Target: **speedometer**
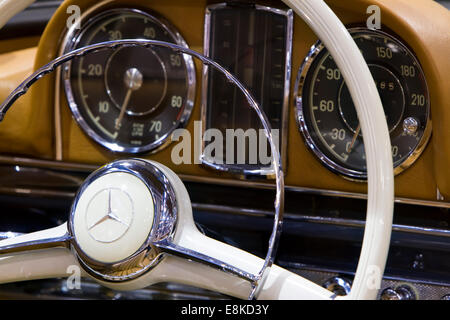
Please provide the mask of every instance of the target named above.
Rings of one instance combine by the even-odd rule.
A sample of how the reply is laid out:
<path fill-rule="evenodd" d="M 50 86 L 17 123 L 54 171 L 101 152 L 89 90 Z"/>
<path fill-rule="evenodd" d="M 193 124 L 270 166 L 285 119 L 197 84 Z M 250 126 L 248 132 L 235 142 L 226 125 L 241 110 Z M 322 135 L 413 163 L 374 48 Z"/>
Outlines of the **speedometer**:
<path fill-rule="evenodd" d="M 339 69 L 327 49 L 319 42 L 314 46 L 300 69 L 296 87 L 297 121 L 308 145 L 318 158 L 330 169 L 347 177 L 358 179 L 366 179 L 367 173 L 363 139 L 359 122 L 351 96 Z M 394 173 L 398 174 L 411 165 L 418 157 L 423 150 L 430 136 L 431 130 L 429 94 L 424 74 L 418 61 L 410 49 L 395 37 L 381 31 L 362 28 L 354 28 L 349 30 L 365 59 L 371 72 L 382 101 L 391 138 Z"/>
<path fill-rule="evenodd" d="M 192 57 L 178 53 L 163 47 L 153 47 L 147 48 L 134 46 L 112 50 L 96 52 L 74 60 L 65 65 L 63 75 L 64 84 L 68 101 L 75 119 L 87 135 L 106 148 L 115 152 L 136 153 L 146 152 L 160 148 L 170 141 L 170 135 L 175 129 L 184 125 L 189 117 L 192 109 L 195 92 L 195 73 Z M 65 52 L 100 42 L 124 39 L 152 39 L 174 43 L 187 47 L 185 42 L 177 31 L 165 20 L 155 15 L 133 9 L 112 9 L 84 19 L 83 28 L 74 34 L 71 41 L 66 44 Z"/>

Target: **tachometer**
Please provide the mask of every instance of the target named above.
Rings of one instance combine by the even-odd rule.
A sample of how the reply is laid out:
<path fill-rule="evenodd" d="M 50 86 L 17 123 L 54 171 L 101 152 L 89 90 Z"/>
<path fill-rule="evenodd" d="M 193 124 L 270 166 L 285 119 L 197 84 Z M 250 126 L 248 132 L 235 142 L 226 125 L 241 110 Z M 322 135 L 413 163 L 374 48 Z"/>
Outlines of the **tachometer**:
<path fill-rule="evenodd" d="M 308 145 L 320 160 L 330 169 L 351 178 L 366 179 L 367 175 L 364 147 L 361 129 L 349 91 L 341 74 L 328 50 L 319 41 L 313 48 L 300 69 L 296 87 L 297 120 Z M 424 74 L 418 61 L 410 49 L 396 38 L 382 31 L 356 28 L 349 30 L 362 53 L 373 76 L 383 104 L 391 139 L 393 160 L 396 174 L 400 173 L 414 162 L 423 150 L 430 136 L 431 130 L 429 94 Z"/>
<path fill-rule="evenodd" d="M 64 84 L 69 105 L 76 120 L 85 132 L 98 143 L 115 152 L 138 153 L 149 151 L 165 145 L 174 129 L 184 125 L 189 117 L 192 109 L 195 92 L 195 73 L 192 57 L 174 52 L 162 47 L 145 48 L 136 46 L 94 53 L 75 60 L 65 65 L 63 76 Z M 73 40 L 66 45 L 65 52 L 91 44 L 107 41 L 123 39 L 155 39 L 187 46 L 179 33 L 162 18 L 135 9 L 112 9 L 86 19 L 86 23 L 80 31 L 73 35 Z"/>

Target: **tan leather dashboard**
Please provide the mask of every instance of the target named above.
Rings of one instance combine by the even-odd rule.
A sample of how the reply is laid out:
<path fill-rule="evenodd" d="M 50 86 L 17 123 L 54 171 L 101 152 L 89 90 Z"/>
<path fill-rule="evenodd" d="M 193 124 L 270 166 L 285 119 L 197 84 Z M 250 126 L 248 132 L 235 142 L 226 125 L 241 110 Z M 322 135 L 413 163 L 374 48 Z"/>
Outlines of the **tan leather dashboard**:
<path fill-rule="evenodd" d="M 417 199 L 436 200 L 437 190 L 444 196 L 446 201 L 450 201 L 450 128 L 450 12 L 432 0 L 391 0 L 387 1 L 345 0 L 329 0 L 328 3 L 345 24 L 364 23 L 366 8 L 373 3 L 381 7 L 382 23 L 401 37 L 412 48 L 423 68 L 430 92 L 433 132 L 432 138 L 420 158 L 407 170 L 396 177 L 395 182 L 396 196 Z M 0 127 L 0 150 L 3 155 L 18 155 L 41 159 L 55 159 L 55 75 L 51 74 L 40 80 L 27 95 L 21 98 L 7 115 Z M 294 17 L 291 89 L 289 111 L 286 185 L 339 191 L 365 193 L 365 184 L 347 180 L 325 168 L 306 146 L 297 126 L 292 94 L 298 69 L 317 38 L 299 17 Z M 0 55 L 0 99 L 4 99 L 25 76 L 57 56 L 66 24 L 68 6 L 77 3 L 83 11 L 97 2 L 92 0 L 70 1 L 62 5 L 48 24 L 37 48 L 11 52 Z M 186 2 L 180 0 L 143 2 L 135 0 L 117 0 L 110 3 L 111 7 L 134 7 L 157 12 L 171 22 L 182 34 L 191 49 L 202 53 L 205 6 L 210 2 L 199 0 Z M 72 117 L 64 92 L 60 87 L 60 93 L 62 140 L 62 160 L 68 162 L 102 164 L 124 156 L 111 153 L 94 142 L 84 134 Z M 157 153 L 140 156 L 161 162 L 180 174 L 213 178 L 236 179 L 232 176 L 197 165 L 174 165 L 171 160 L 172 145 Z M 197 80 L 197 93 L 194 108 L 187 127 L 192 133 L 194 120 L 201 120 L 201 65 L 196 62 Z"/>

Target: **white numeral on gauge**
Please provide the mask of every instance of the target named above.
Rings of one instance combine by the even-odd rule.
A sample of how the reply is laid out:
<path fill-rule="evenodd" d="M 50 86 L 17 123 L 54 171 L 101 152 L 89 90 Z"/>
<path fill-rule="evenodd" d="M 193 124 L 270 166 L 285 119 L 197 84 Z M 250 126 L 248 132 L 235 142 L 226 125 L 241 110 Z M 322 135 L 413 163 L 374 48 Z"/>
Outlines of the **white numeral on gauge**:
<path fill-rule="evenodd" d="M 345 129 L 341 129 L 333 128 L 331 132 L 331 138 L 334 140 L 339 140 L 343 141 L 345 139 L 346 133 Z"/>
<path fill-rule="evenodd" d="M 378 47 L 376 48 L 377 52 L 377 56 L 380 58 L 384 58 L 391 59 L 393 55 L 392 50 L 390 48 L 384 47 Z"/>
<path fill-rule="evenodd" d="M 106 101 L 100 101 L 99 104 L 99 112 L 102 113 L 107 113 L 109 110 L 109 103 Z"/>
<path fill-rule="evenodd" d="M 148 28 L 145 28 L 144 33 L 144 37 L 151 38 L 152 38 L 152 39 L 156 37 L 156 33 L 154 28 L 150 27 L 146 27 Z"/>
<path fill-rule="evenodd" d="M 170 56 L 171 65 L 176 67 L 180 67 L 181 65 L 181 57 L 180 55 L 172 54 Z"/>
<path fill-rule="evenodd" d="M 402 76 L 409 77 L 415 77 L 416 74 L 415 67 L 410 65 L 401 65 L 401 72 Z"/>
<path fill-rule="evenodd" d="M 162 128 L 162 122 L 160 121 L 152 120 L 151 123 L 149 131 L 152 132 L 160 132 Z"/>
<path fill-rule="evenodd" d="M 182 104 L 182 97 L 180 96 L 172 96 L 171 102 L 171 106 L 175 108 L 181 108 Z"/>
<path fill-rule="evenodd" d="M 101 76 L 103 73 L 103 68 L 101 64 L 89 64 L 88 67 L 88 75 L 91 76 Z"/>
<path fill-rule="evenodd" d="M 398 150 L 399 152 L 398 146 L 392 146 L 392 156 L 395 158 L 398 154 Z"/>
<path fill-rule="evenodd" d="M 412 99 L 411 104 L 413 106 L 425 106 L 425 104 L 426 100 L 424 95 L 420 94 L 412 94 L 411 99 Z"/>
<path fill-rule="evenodd" d="M 111 30 L 108 32 L 109 36 L 109 40 L 111 41 L 118 40 L 122 39 L 122 35 L 121 31 L 117 30 Z"/>
<path fill-rule="evenodd" d="M 340 80 L 341 78 L 341 74 L 339 69 L 335 68 L 336 69 L 328 68 L 326 72 L 327 74 L 327 79 L 330 80 Z"/>
<path fill-rule="evenodd" d="M 332 100 L 321 100 L 320 103 L 319 107 L 321 112 L 333 112 L 334 110 L 334 101 Z"/>

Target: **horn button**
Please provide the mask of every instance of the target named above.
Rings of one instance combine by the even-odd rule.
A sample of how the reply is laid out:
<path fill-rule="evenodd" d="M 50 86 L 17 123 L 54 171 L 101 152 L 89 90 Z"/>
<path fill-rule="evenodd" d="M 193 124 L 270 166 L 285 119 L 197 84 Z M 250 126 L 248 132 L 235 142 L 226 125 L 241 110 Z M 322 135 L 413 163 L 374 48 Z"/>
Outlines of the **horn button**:
<path fill-rule="evenodd" d="M 119 282 L 136 278 L 157 264 L 163 257 L 162 252 L 152 244 L 173 236 L 177 219 L 177 208 L 175 192 L 168 178 L 159 168 L 149 161 L 137 159 L 115 161 L 99 169 L 89 176 L 81 187 L 73 203 L 69 223 L 69 232 L 72 237 L 72 246 L 81 264 L 88 273 L 98 279 L 105 281 Z"/>
<path fill-rule="evenodd" d="M 116 263 L 128 258 L 136 252 L 146 241 L 152 228 L 154 215 L 154 205 L 153 198 L 149 190 L 142 180 L 128 173 L 120 172 L 105 174 L 94 181 L 81 193 L 76 206 L 73 218 L 73 228 L 76 241 L 79 247 L 89 258 L 102 263 Z"/>

